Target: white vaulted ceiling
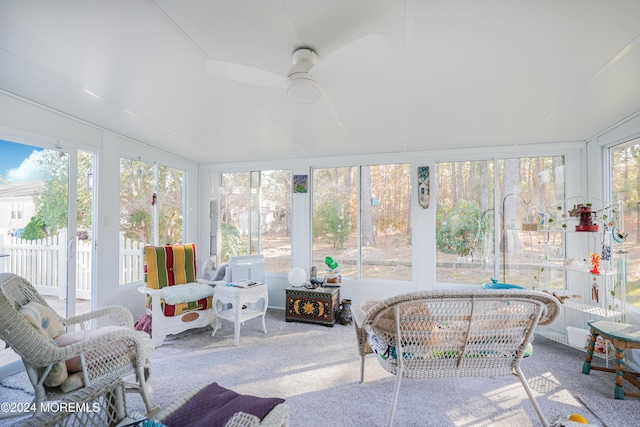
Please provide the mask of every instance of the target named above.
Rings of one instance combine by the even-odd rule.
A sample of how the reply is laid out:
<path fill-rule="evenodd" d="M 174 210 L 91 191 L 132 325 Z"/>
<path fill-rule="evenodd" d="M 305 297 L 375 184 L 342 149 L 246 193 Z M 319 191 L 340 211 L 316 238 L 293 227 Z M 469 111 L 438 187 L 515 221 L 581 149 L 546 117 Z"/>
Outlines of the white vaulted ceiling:
<path fill-rule="evenodd" d="M 584 140 L 640 110 L 640 2 L 636 0 L 471 0 L 467 1 L 391 0 L 110 0 L 0 0 L 0 89 L 200 163 L 211 163 L 361 154 Z M 311 105 L 294 104 L 282 89 L 229 80 L 206 72 L 207 59 L 230 61 L 286 76 L 294 50 L 305 45 L 318 54 L 319 65 L 311 71 L 323 87 L 322 101 Z"/>

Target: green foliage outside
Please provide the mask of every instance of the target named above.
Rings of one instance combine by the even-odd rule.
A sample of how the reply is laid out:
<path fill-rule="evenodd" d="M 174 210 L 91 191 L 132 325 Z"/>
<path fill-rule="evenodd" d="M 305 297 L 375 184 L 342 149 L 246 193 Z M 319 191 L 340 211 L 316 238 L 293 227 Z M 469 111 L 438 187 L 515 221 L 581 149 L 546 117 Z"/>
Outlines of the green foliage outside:
<path fill-rule="evenodd" d="M 46 178 L 45 187 L 34 195 L 34 201 L 36 213 L 30 220 L 21 237 L 28 240 L 33 240 L 56 234 L 62 228 L 67 227 L 69 189 L 68 169 L 69 157 L 53 150 L 43 150 L 38 165 Z M 78 152 L 78 176 L 79 182 L 77 188 L 78 211 L 77 222 L 78 228 L 91 229 L 91 215 L 92 193 L 84 181 L 91 168 L 92 159 L 90 153 Z"/>
<path fill-rule="evenodd" d="M 247 247 L 241 236 L 240 232 L 232 225 L 225 223 L 221 223 L 222 248 L 221 253 L 221 258 L 223 262 L 227 260 L 232 256 L 241 256 L 247 254 Z"/>
<path fill-rule="evenodd" d="M 27 225 L 26 225 L 22 234 L 20 237 L 26 240 L 36 240 L 41 239 L 47 237 L 46 229 L 46 225 L 38 213 L 32 217 Z"/>
<path fill-rule="evenodd" d="M 182 243 L 183 217 L 182 211 L 184 171 L 166 166 L 154 164 L 138 160 L 122 158 L 120 162 L 120 229 L 126 238 L 136 241 L 148 243 L 153 243 L 157 240 L 160 245 Z M 157 221 L 157 227 L 154 227 L 154 221 Z"/>
<path fill-rule="evenodd" d="M 322 238 L 332 243 L 334 249 L 342 249 L 351 232 L 350 219 L 347 213 L 342 213 L 344 210 L 338 199 L 331 199 L 323 202 L 315 209 L 313 217 L 313 238 Z"/>
<path fill-rule="evenodd" d="M 153 242 L 154 203 L 157 208 L 158 234 L 158 244 L 174 244 L 182 242 L 182 186 L 184 178 L 184 171 L 159 165 L 155 174 L 153 164 L 136 160 L 122 159 L 120 168 L 121 182 L 120 190 L 121 214 L 120 227 L 126 238 L 147 243 Z M 34 195 L 36 214 L 31 219 L 21 237 L 28 240 L 38 239 L 56 234 L 61 229 L 67 227 L 69 188 L 69 156 L 54 150 L 43 150 L 38 165 L 45 178 L 45 187 Z M 87 184 L 87 177 L 92 168 L 92 153 L 78 151 L 77 212 L 77 230 L 92 230 L 92 190 Z M 157 186 L 153 186 L 157 175 Z"/>
<path fill-rule="evenodd" d="M 472 251 L 475 237 L 478 231 L 478 219 L 482 217 L 483 212 L 476 203 L 465 200 L 461 200 L 452 206 L 439 206 L 437 212 L 436 239 L 437 249 L 445 253 L 454 253 L 460 256 L 466 256 Z"/>

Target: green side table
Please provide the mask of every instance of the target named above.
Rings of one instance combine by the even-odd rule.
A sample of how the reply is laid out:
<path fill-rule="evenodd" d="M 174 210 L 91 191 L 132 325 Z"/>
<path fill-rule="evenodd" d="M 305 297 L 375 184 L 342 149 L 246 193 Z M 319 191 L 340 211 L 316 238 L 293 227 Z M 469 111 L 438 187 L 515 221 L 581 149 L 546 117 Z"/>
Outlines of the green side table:
<path fill-rule="evenodd" d="M 640 374 L 632 371 L 624 370 L 625 366 L 624 353 L 625 349 L 640 349 L 640 326 L 601 320 L 588 322 L 591 331 L 587 354 L 581 373 L 589 374 L 591 369 L 608 372 L 615 372 L 616 376 L 615 380 L 616 384 L 614 392 L 615 399 L 624 399 L 625 393 L 622 382 L 626 379 L 637 388 L 640 389 L 640 382 L 637 378 Z M 604 339 L 609 341 L 615 350 L 615 369 L 604 367 L 597 367 L 591 365 L 596 339 L 599 334 Z M 626 391 L 627 396 L 640 397 L 640 393 Z"/>

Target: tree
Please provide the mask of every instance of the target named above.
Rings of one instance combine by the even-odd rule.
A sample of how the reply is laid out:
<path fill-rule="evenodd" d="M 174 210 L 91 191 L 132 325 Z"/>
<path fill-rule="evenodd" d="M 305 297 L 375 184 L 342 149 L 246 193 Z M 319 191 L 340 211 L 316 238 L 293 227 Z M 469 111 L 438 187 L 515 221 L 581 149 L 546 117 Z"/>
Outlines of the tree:
<path fill-rule="evenodd" d="M 335 249 L 342 249 L 350 234 L 351 223 L 348 212 L 341 203 L 339 199 L 336 197 L 324 201 L 316 208 L 313 218 L 313 237 L 316 238 L 320 237 L 330 241 Z"/>
<path fill-rule="evenodd" d="M 25 238 L 41 238 L 39 230 L 49 235 L 57 233 L 59 229 L 67 227 L 69 188 L 69 156 L 63 152 L 51 150 L 43 150 L 41 156 L 38 161 L 38 165 L 42 173 L 46 178 L 45 187 L 34 194 L 34 203 L 36 210 L 36 214 L 30 221 L 32 229 Z M 92 193 L 86 184 L 86 177 L 91 169 L 92 155 L 86 152 L 78 152 L 77 223 L 79 228 L 91 228 Z"/>
<path fill-rule="evenodd" d="M 247 254 L 247 248 L 238 230 L 230 224 L 225 223 L 221 223 L 221 240 L 222 244 L 221 255 L 221 260 L 226 261 L 232 256 L 245 255 Z"/>
<path fill-rule="evenodd" d="M 183 219 L 182 207 L 183 202 L 184 170 L 157 164 L 123 158 L 120 163 L 120 205 L 121 209 L 120 224 L 120 230 L 124 232 L 125 237 L 138 241 L 148 243 L 154 243 L 156 226 L 158 245 L 182 243 Z"/>
<path fill-rule="evenodd" d="M 32 216 L 28 224 L 24 228 L 21 238 L 27 240 L 35 240 L 44 238 L 47 236 L 46 229 L 46 225 L 39 215 L 37 214 Z"/>
<path fill-rule="evenodd" d="M 454 253 L 460 256 L 466 256 L 470 254 L 473 249 L 473 245 L 478 231 L 478 219 L 482 217 L 483 213 L 475 203 L 462 199 L 456 202 L 453 206 L 440 205 L 436 213 L 437 217 L 436 241 L 437 249 L 445 253 Z M 480 224 L 485 229 L 481 230 L 486 232 L 488 226 L 486 222 Z"/>

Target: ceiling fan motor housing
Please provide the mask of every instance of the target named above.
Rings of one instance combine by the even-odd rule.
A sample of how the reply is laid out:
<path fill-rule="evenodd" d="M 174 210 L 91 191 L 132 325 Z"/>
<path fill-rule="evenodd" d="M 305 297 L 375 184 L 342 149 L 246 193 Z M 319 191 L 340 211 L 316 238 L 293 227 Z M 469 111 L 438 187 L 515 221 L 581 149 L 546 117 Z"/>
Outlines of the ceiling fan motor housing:
<path fill-rule="evenodd" d="M 317 102 L 321 95 L 321 91 L 320 86 L 312 76 L 305 72 L 291 74 L 287 83 L 287 94 L 290 99 L 297 103 L 304 104 L 311 104 Z"/>
<path fill-rule="evenodd" d="M 317 55 L 311 50 L 306 48 L 302 48 L 295 51 L 293 55 L 293 67 L 288 71 L 287 93 L 288 97 L 296 103 L 305 104 L 311 104 L 317 102 L 321 95 L 321 91 L 320 86 L 315 79 L 309 72 L 317 64 Z"/>

